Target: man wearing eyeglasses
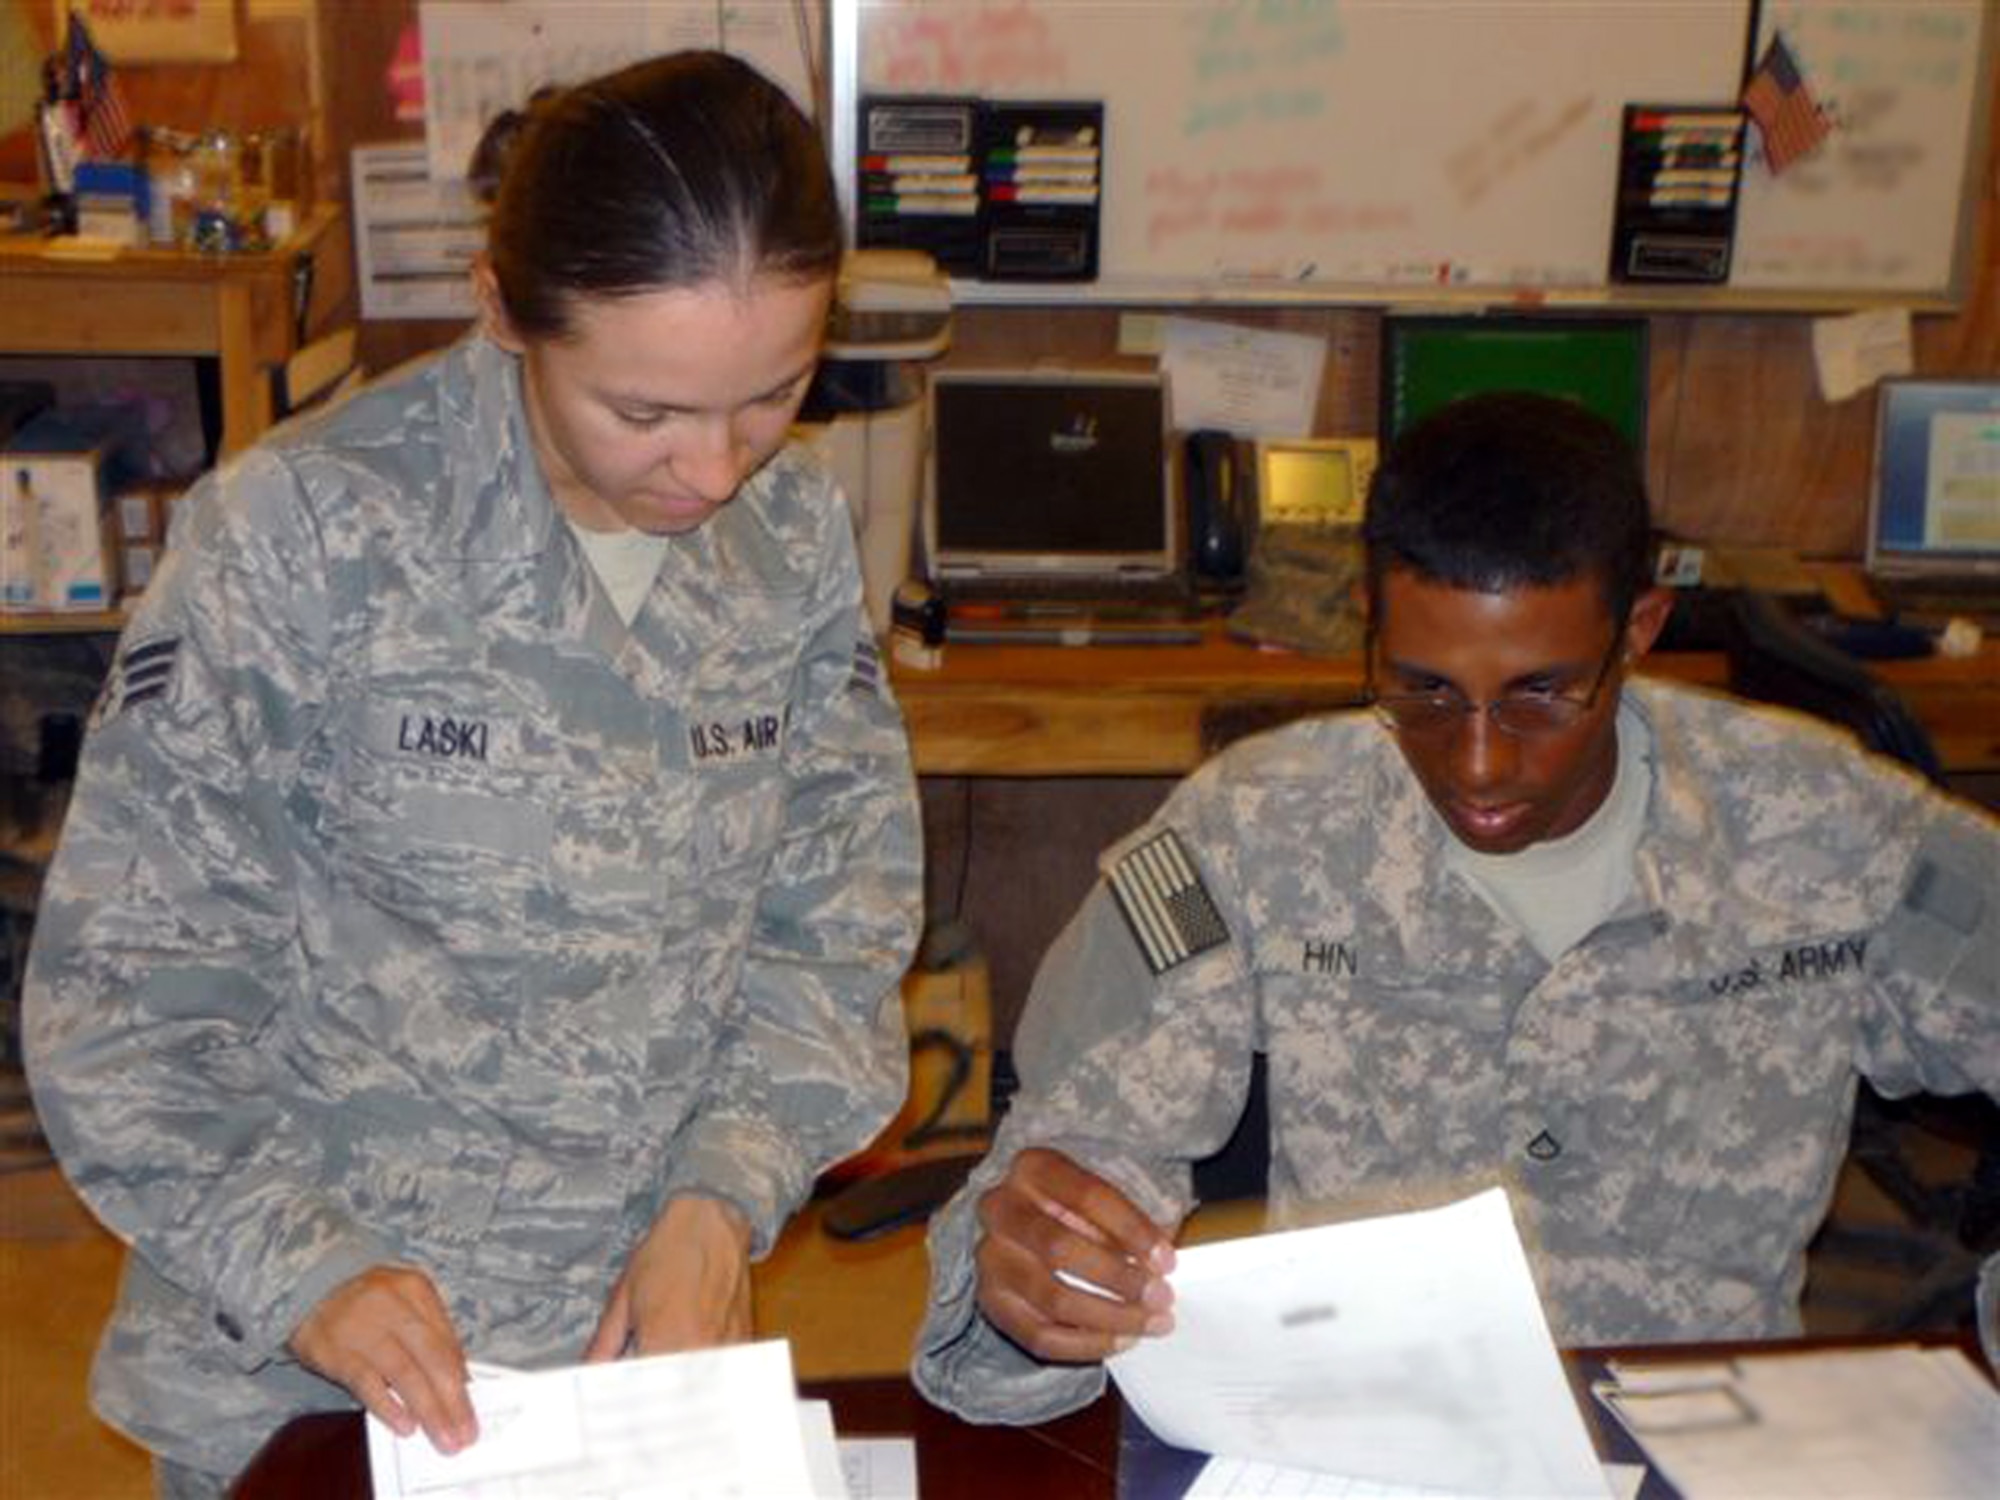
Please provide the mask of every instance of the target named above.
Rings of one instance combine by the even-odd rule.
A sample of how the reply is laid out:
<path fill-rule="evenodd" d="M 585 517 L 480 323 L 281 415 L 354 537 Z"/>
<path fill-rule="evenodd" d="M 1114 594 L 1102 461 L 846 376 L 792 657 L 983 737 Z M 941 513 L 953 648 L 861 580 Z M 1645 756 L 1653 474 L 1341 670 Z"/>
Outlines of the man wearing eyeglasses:
<path fill-rule="evenodd" d="M 931 1229 L 932 1299 L 913 1374 L 933 1401 L 978 1420 L 1038 1422 L 1093 1398 L 1107 1354 L 1172 1326 L 1171 1235 L 1191 1204 L 1189 1163 L 1220 1148 L 1240 1117 L 1254 1052 L 1268 1056 L 1271 1214 L 1277 1223 L 1429 1205 L 1502 1179 L 1509 1187 L 1557 1339 L 1596 1344 L 1795 1334 L 1806 1248 L 1833 1191 L 1858 1076 L 1888 1092 L 2000 1090 L 2000 827 L 1819 725 L 1632 676 L 1671 608 L 1651 579 L 1648 507 L 1636 458 L 1616 431 L 1573 404 L 1532 396 L 1486 396 L 1450 406 L 1404 435 L 1379 471 L 1366 516 L 1372 712 L 1308 720 L 1232 748 L 1185 781 L 1151 822 L 1105 854 L 1102 879 L 1045 959 L 1014 1042 L 1022 1086 L 992 1153 Z"/>

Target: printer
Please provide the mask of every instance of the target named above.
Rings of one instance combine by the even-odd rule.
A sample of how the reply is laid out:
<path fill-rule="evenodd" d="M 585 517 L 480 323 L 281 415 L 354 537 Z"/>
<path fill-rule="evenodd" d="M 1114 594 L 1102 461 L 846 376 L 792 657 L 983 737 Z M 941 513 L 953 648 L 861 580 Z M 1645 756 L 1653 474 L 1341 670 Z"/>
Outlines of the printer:
<path fill-rule="evenodd" d="M 927 253 L 893 249 L 850 251 L 839 276 L 821 363 L 797 418 L 796 435 L 821 459 L 846 495 L 854 523 L 870 623 L 878 636 L 888 636 L 893 593 L 908 575 L 922 487 L 925 409 L 921 364 L 942 354 L 950 342 L 951 314 L 949 283 Z"/>

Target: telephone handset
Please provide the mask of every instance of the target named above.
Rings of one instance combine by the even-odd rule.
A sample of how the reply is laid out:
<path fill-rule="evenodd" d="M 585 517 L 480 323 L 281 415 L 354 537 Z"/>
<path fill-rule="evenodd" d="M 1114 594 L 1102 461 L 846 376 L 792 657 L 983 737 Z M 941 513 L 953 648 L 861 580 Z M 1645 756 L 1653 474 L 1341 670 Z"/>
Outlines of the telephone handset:
<path fill-rule="evenodd" d="M 1185 445 L 1191 561 L 1198 582 L 1232 587 L 1241 583 L 1245 569 L 1251 503 L 1248 485 L 1239 470 L 1237 444 L 1229 432 L 1209 429 L 1190 434 Z"/>

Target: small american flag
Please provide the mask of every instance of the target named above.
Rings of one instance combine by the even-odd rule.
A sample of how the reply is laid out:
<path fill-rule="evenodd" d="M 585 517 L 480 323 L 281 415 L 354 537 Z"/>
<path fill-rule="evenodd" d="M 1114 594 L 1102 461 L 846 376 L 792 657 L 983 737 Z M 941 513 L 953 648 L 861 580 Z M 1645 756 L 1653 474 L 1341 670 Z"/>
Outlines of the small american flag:
<path fill-rule="evenodd" d="M 1758 125 L 1766 159 L 1773 176 L 1780 174 L 1793 162 L 1812 151 L 1830 132 L 1831 122 L 1810 91 L 1781 32 L 1774 36 L 1743 93 L 1742 103 Z"/>
<path fill-rule="evenodd" d="M 95 44 L 82 17 L 72 14 L 69 19 L 67 63 L 90 156 L 94 159 L 115 159 L 122 156 L 133 135 L 132 119 L 120 86 L 107 59 Z"/>
<path fill-rule="evenodd" d="M 1118 905 L 1153 974 L 1157 975 L 1228 941 L 1229 933 L 1177 834 L 1168 829 L 1126 852 L 1112 867 L 1107 878 Z"/>

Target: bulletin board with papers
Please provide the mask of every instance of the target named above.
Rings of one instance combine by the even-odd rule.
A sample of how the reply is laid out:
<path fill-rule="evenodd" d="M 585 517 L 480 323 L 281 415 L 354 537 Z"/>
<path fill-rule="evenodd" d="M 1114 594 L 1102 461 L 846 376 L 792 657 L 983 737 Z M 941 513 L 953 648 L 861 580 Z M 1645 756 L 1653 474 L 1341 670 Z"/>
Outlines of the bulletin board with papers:
<path fill-rule="evenodd" d="M 783 87 L 809 116 L 815 116 L 815 83 L 824 47 L 816 21 L 820 7 L 789 0 L 514 0 L 424 0 L 419 7 L 425 84 L 426 144 L 433 177 L 462 177 L 485 124 L 504 110 L 521 107 L 539 85 L 576 82 L 660 53 L 699 47 L 727 51 L 757 67 Z"/>
<path fill-rule="evenodd" d="M 819 6 L 795 0 L 475 0 L 423 0 L 414 7 L 421 39 L 424 141 L 357 145 L 351 161 L 357 264 L 363 318 L 465 321 L 475 312 L 468 269 L 485 236 L 481 207 L 467 190 L 468 167 L 488 123 L 506 111 L 521 109 L 542 86 L 573 83 L 664 52 L 694 48 L 723 50 L 744 59 L 777 82 L 808 115 L 818 119 L 826 48 Z"/>

